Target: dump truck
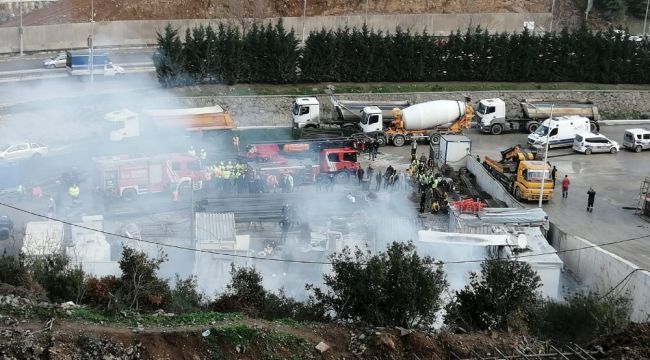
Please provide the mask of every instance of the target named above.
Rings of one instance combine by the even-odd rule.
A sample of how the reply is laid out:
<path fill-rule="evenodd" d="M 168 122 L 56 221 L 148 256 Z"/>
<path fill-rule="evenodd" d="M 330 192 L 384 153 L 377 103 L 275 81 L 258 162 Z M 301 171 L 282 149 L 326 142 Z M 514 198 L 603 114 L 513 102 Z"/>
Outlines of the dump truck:
<path fill-rule="evenodd" d="M 219 106 L 210 106 L 210 107 L 175 109 L 145 109 L 139 114 L 126 109 L 114 111 L 109 113 L 104 116 L 105 120 L 113 124 L 109 135 L 111 141 L 120 141 L 127 138 L 140 136 L 140 133 L 148 130 L 167 131 L 186 131 L 191 133 L 221 130 L 231 130 L 235 128 L 235 125 L 231 115 Z"/>
<path fill-rule="evenodd" d="M 599 126 L 598 122 L 601 118 L 596 105 L 592 101 L 564 100 L 553 100 L 525 99 L 520 102 L 521 111 L 512 117 L 508 117 L 505 102 L 499 98 L 480 100 L 479 105 L 476 111 L 477 125 L 482 132 L 497 135 L 507 130 L 524 130 L 530 133 L 535 132 L 544 120 L 551 117 L 551 112 L 553 117 L 572 116 L 576 115 L 588 118 L 590 122 L 591 131 L 599 131 Z"/>
<path fill-rule="evenodd" d="M 526 149 L 522 149 L 520 145 L 516 145 L 501 152 L 502 157 L 500 162 L 486 155 L 483 164 L 483 165 L 503 186 L 508 191 L 519 201 L 528 201 L 539 200 L 542 189 L 542 179 L 544 179 L 544 186 L 542 196 L 542 200 L 548 201 L 552 199 L 554 190 L 553 180 L 551 178 L 551 167 L 542 161 L 535 160 L 536 155 L 533 151 Z"/>
<path fill-rule="evenodd" d="M 359 126 L 367 136 L 376 138 L 380 145 L 385 145 L 391 143 L 395 146 L 399 147 L 410 141 L 430 141 L 435 144 L 439 143 L 441 135 L 461 133 L 463 129 L 471 127 L 471 123 L 474 113 L 470 104 L 462 101 L 448 100 L 437 100 L 418 104 L 402 109 L 393 109 L 393 120 L 387 124 L 383 119 L 383 111 L 377 107 L 373 106 L 364 108 Z"/>
<path fill-rule="evenodd" d="M 376 106 L 382 110 L 384 121 L 389 122 L 393 120 L 392 109 L 397 108 L 403 109 L 411 105 L 407 100 L 389 101 L 360 101 L 342 100 L 332 96 L 330 97 L 334 111 L 332 118 L 322 116 L 320 104 L 316 97 L 302 97 L 295 99 L 292 105 L 293 128 L 318 128 L 324 125 L 332 125 L 353 131 L 358 129 L 358 124 L 362 115 L 361 113 L 364 108 L 370 106 Z"/>
<path fill-rule="evenodd" d="M 268 142 L 248 145 L 246 155 L 248 166 L 256 170 L 260 175 L 264 176 L 272 174 L 278 176 L 287 173 L 291 173 L 297 183 L 311 183 L 324 180 L 332 174 L 337 182 L 344 182 L 354 176 L 361 165 L 357 159 L 358 153 L 357 140 L 353 138 L 337 138 L 332 139 Z"/>

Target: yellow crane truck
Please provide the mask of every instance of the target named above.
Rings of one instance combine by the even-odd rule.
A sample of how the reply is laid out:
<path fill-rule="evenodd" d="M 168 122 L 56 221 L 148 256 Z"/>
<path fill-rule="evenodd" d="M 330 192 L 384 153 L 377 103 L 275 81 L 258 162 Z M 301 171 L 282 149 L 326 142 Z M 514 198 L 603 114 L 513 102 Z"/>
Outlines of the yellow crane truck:
<path fill-rule="evenodd" d="M 553 196 L 554 188 L 553 180 L 551 178 L 551 167 L 542 161 L 535 161 L 535 154 L 531 151 L 522 149 L 518 144 L 501 152 L 502 158 L 500 162 L 485 155 L 483 165 L 518 201 L 528 201 L 539 200 L 542 187 L 542 178 L 544 178 L 544 185 L 542 197 L 544 201 L 551 200 Z"/>

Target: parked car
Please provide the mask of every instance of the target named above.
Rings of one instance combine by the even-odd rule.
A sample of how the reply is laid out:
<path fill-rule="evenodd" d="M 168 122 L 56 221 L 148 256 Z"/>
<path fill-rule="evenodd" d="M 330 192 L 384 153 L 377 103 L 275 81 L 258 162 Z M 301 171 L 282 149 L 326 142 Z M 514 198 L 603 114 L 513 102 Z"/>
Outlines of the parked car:
<path fill-rule="evenodd" d="M 15 160 L 32 159 L 36 159 L 47 155 L 48 151 L 47 147 L 38 143 L 29 143 L 25 142 L 23 143 L 17 143 L 4 146 L 0 148 L 0 159 Z"/>
<path fill-rule="evenodd" d="M 576 135 L 573 144 L 573 150 L 589 155 L 593 152 L 608 152 L 614 154 L 620 150 L 620 147 L 618 143 L 601 134 L 593 133 L 582 133 Z"/>
<path fill-rule="evenodd" d="M 62 68 L 66 66 L 66 53 L 64 52 L 62 53 L 57 54 L 59 55 L 53 57 L 49 59 L 44 60 L 43 63 L 44 67 L 52 69 L 55 68 Z"/>
<path fill-rule="evenodd" d="M 624 134 L 623 147 L 629 150 L 633 150 L 636 152 L 640 152 L 645 149 L 650 149 L 650 129 L 634 128 L 636 129 L 627 129 Z"/>

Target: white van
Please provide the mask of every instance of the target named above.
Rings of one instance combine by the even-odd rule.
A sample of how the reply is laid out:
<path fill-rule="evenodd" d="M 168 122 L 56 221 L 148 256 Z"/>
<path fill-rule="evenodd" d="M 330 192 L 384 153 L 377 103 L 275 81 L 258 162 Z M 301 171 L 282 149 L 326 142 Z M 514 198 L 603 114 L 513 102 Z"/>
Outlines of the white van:
<path fill-rule="evenodd" d="M 545 147 L 548 137 L 549 144 L 549 148 L 562 147 L 567 147 L 572 146 L 576 135 L 582 133 L 586 133 L 590 131 L 590 121 L 588 118 L 579 116 L 564 116 L 545 120 L 534 133 L 528 134 L 528 145 L 535 147 Z"/>
<path fill-rule="evenodd" d="M 650 129 L 634 128 L 636 129 L 627 129 L 624 134 L 623 147 L 630 150 L 634 150 L 636 152 L 640 152 L 645 149 L 650 149 Z"/>
<path fill-rule="evenodd" d="M 620 147 L 618 143 L 601 134 L 593 133 L 583 133 L 575 136 L 573 147 L 575 151 L 589 155 L 593 152 L 608 152 L 614 154 L 619 151 Z"/>

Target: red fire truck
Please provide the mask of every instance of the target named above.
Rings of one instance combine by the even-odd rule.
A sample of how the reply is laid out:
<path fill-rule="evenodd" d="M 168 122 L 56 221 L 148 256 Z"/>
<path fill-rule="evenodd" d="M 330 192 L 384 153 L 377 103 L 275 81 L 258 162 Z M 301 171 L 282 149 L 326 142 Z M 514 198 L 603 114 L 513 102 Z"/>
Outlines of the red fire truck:
<path fill-rule="evenodd" d="M 97 158 L 93 159 L 95 164 L 97 190 L 104 194 L 105 198 L 121 198 L 128 201 L 134 200 L 138 195 L 167 192 L 177 198 L 179 192 L 192 186 L 196 189 L 202 187 L 202 182 L 210 178 L 209 172 L 202 170 L 199 160 L 195 157 L 184 154 L 163 154 L 154 156 L 128 155 Z"/>
<path fill-rule="evenodd" d="M 279 176 L 285 173 L 291 173 L 298 183 L 313 183 L 326 176 L 334 175 L 338 181 L 346 180 L 355 174 L 360 165 L 357 159 L 358 152 L 356 141 L 348 139 L 320 140 L 311 141 L 307 140 L 253 144 L 248 146 L 246 157 L 249 161 L 248 165 L 257 171 L 261 176 L 272 174 Z"/>

